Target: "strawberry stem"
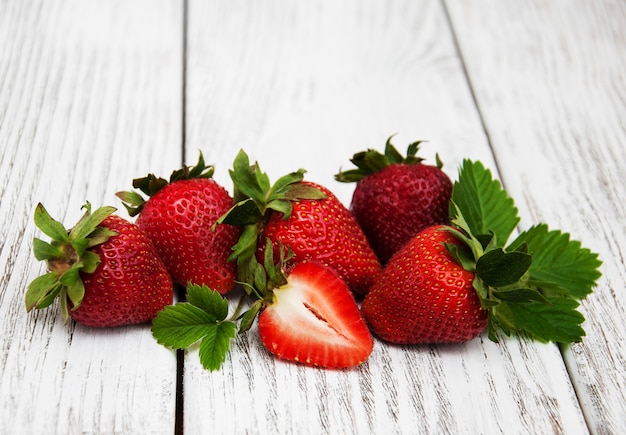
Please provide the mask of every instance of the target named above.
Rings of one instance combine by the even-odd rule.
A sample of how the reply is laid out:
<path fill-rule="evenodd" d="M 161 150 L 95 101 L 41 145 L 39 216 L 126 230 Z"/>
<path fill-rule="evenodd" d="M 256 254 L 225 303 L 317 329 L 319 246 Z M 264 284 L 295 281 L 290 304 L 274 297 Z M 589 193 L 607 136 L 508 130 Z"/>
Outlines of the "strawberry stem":
<path fill-rule="evenodd" d="M 392 145 L 391 140 L 395 134 L 387 139 L 383 153 L 373 149 L 369 149 L 354 154 L 350 161 L 358 168 L 346 171 L 341 171 L 335 175 L 336 181 L 349 183 L 350 182 L 358 182 L 367 176 L 377 173 L 386 167 L 395 164 L 399 164 L 414 165 L 422 163 L 424 159 L 416 156 L 420 145 L 423 141 L 417 141 L 408 145 L 407 149 L 406 158 Z M 440 169 L 443 166 L 437 155 L 437 165 Z"/>

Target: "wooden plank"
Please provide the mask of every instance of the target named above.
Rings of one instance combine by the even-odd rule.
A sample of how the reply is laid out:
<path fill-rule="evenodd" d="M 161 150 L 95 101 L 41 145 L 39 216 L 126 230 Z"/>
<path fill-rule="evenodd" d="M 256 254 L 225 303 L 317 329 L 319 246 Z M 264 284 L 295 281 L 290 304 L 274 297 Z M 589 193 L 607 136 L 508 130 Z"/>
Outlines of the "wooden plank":
<path fill-rule="evenodd" d="M 478 158 L 495 170 L 496 165 L 470 92 L 442 4 L 437 1 L 377 1 L 311 2 L 189 1 L 187 101 L 187 161 L 193 161 L 197 149 L 202 149 L 208 161 L 217 164 L 216 178 L 230 188 L 227 171 L 238 149 L 243 147 L 275 181 L 278 176 L 302 166 L 309 170 L 307 178 L 331 187 L 345 204 L 349 203 L 353 186 L 337 184 L 332 177 L 354 152 L 369 147 L 380 148 L 388 136 L 399 131 L 395 141 L 402 148 L 415 139 L 430 139 L 423 153 L 430 163 L 438 151 L 453 178 L 462 157 Z M 483 337 L 458 346 L 389 346 L 377 340 L 371 359 L 357 370 L 327 371 L 285 363 L 268 356 L 253 328 L 246 336 L 238 338 L 221 372 L 202 371 L 196 350 L 189 351 L 185 360 L 185 430 L 189 433 L 470 433 L 586 433 L 586 426 L 558 348 L 514 339 L 495 344 Z"/>
<path fill-rule="evenodd" d="M 622 179 L 626 173 L 625 94 L 624 84 L 626 67 L 626 4 L 622 1 L 543 1 L 521 2 L 491 0 L 477 4 L 453 0 L 448 2 L 463 57 L 496 155 L 507 187 L 518 198 L 525 226 L 542 220 L 567 231 L 602 256 L 604 274 L 595 293 L 583 303 L 582 308 L 587 320 L 584 326 L 587 332 L 584 341 L 562 350 L 591 433 L 626 433 L 626 282 L 624 254 L 626 235 L 624 231 L 626 187 Z"/>
<path fill-rule="evenodd" d="M 130 188 L 132 178 L 153 171 L 171 171 L 172 161 L 181 161 L 182 6 L 175 0 L 65 1 L 5 1 L 0 4 L 0 294 L 0 433 L 173 433 L 175 421 L 176 357 L 153 340 L 148 325 L 96 330 L 70 324 L 65 326 L 58 310 L 26 314 L 23 301 L 27 284 L 45 269 L 31 256 L 32 237 L 42 237 L 31 219 L 37 201 L 44 203 L 52 215 L 69 225 L 76 222 L 87 199 L 95 206 L 110 204 L 121 208 L 120 215 L 128 217 L 113 193 Z"/>

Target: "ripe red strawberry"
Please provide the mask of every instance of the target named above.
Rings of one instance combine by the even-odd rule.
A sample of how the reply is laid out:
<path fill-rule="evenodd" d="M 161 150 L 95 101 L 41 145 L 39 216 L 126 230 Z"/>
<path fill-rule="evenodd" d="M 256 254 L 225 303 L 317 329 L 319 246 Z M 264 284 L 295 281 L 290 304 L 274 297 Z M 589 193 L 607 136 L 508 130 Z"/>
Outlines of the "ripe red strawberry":
<path fill-rule="evenodd" d="M 317 189 L 326 196 L 321 199 L 305 199 L 293 201 L 291 214 L 287 217 L 279 212 L 272 212 L 261 236 L 272 241 L 276 250 L 279 244 L 290 247 L 293 252 L 292 264 L 307 260 L 315 260 L 336 270 L 357 296 L 362 296 L 366 294 L 373 280 L 381 271 L 381 266 L 362 231 L 349 212 L 330 190 L 316 183 L 302 182 L 301 185 Z M 260 243 L 260 253 L 264 248 L 264 243 Z"/>
<path fill-rule="evenodd" d="M 473 339 L 486 328 L 488 320 L 488 311 L 482 309 L 478 296 L 473 287 L 474 274 L 466 270 L 456 262 L 447 250 L 445 244 L 460 244 L 458 240 L 442 226 L 434 226 L 422 231 L 393 256 L 382 273 L 376 280 L 362 304 L 362 312 L 371 330 L 382 339 L 395 343 L 418 343 L 459 342 Z"/>
<path fill-rule="evenodd" d="M 46 260 L 50 272 L 34 280 L 29 286 L 26 296 L 26 310 L 46 308 L 59 295 L 62 314 L 66 320 L 70 316 L 79 323 L 95 327 L 106 327 L 147 322 L 155 317 L 158 311 L 172 303 L 173 289 L 171 280 L 150 239 L 135 225 L 117 216 L 111 214 L 115 209 L 111 207 L 100 208 L 92 214 L 88 204 L 86 213 L 69 233 L 62 224 L 52 219 L 40 203 L 35 214 L 36 223 L 44 233 L 53 238 L 50 243 L 34 238 L 34 255 L 39 260 Z"/>
<path fill-rule="evenodd" d="M 200 153 L 199 163 L 193 168 L 186 167 L 173 173 L 168 182 L 151 174 L 145 178 L 134 180 L 132 184 L 150 197 L 146 202 L 139 194 L 128 192 L 121 192 L 117 195 L 125 202 L 131 216 L 138 215 L 136 223 L 152 240 L 169 273 L 176 284 L 184 286 L 191 282 L 200 285 L 204 284 L 223 294 L 235 286 L 236 264 L 227 260 L 239 235 L 239 228 L 229 225 L 220 225 L 213 228 L 218 218 L 233 206 L 233 199 L 225 189 L 212 179 L 213 167 L 205 168 L 203 157 Z"/>
<path fill-rule="evenodd" d="M 298 263 L 287 276 L 287 284 L 273 290 L 271 301 L 259 316 L 258 328 L 262 343 L 272 353 L 280 358 L 305 364 L 327 368 L 346 368 L 356 366 L 364 362 L 373 350 L 373 340 L 349 288 L 334 270 L 317 263 Z"/>
<path fill-rule="evenodd" d="M 390 137 L 387 142 L 384 155 L 373 149 L 355 154 L 351 160 L 359 169 L 337 173 L 336 180 L 344 182 L 357 182 L 350 206 L 350 210 L 368 238 L 372 247 L 383 264 L 412 237 L 423 229 L 436 224 L 444 224 L 448 222 L 449 204 L 453 187 L 450 179 L 441 169 L 441 162 L 436 166 L 422 164 L 423 159 L 416 157 L 420 141 L 409 145 L 406 159 L 390 144 Z"/>
<path fill-rule="evenodd" d="M 361 296 L 366 294 L 373 280 L 381 271 L 381 265 L 361 229 L 351 214 L 329 190 L 317 184 L 303 181 L 304 169 L 282 177 L 271 187 L 268 176 L 261 172 L 258 165 L 250 166 L 248 157 L 242 150 L 235 160 L 231 176 L 239 196 L 236 206 L 219 221 L 243 226 L 244 230 L 232 256 L 238 260 L 240 281 L 253 283 L 257 261 L 252 261 L 255 251 L 260 259 L 267 239 L 271 241 L 276 252 L 280 243 L 292 250 L 293 256 L 290 265 L 307 260 L 314 260 L 335 269 L 346 282 L 354 294 Z"/>

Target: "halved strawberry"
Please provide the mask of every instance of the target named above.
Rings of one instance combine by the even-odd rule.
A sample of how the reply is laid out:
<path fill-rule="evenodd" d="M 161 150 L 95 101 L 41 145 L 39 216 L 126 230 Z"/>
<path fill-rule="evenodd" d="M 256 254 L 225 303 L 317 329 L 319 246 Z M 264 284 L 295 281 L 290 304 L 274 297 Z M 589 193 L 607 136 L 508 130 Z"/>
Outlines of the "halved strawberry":
<path fill-rule="evenodd" d="M 366 325 L 361 316 L 357 305 L 347 285 L 334 270 L 317 263 L 309 262 L 297 264 L 287 277 L 287 284 L 273 290 L 272 302 L 260 313 L 258 327 L 263 345 L 272 353 L 283 359 L 326 368 L 345 368 L 359 365 L 367 359 L 373 348 L 373 340 Z"/>

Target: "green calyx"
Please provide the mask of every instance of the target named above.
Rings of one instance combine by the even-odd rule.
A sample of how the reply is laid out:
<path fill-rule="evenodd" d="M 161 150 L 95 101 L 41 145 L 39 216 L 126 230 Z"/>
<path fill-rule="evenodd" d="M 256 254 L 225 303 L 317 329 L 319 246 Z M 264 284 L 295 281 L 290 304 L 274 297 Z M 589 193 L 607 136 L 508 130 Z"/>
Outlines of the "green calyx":
<path fill-rule="evenodd" d="M 569 235 L 557 230 L 549 230 L 547 225 L 540 224 L 520 233 L 512 243 L 506 243 L 520 221 L 513 201 L 499 183 L 481 163 L 465 160 L 459 172 L 459 179 L 454 186 L 450 208 L 451 226 L 446 228 L 463 244 L 447 244 L 446 247 L 456 262 L 475 275 L 473 284 L 483 309 L 489 311 L 489 338 L 497 342 L 497 329 L 508 335 L 515 333 L 541 341 L 567 343 L 581 341 L 585 333 L 581 326 L 585 318 L 577 309 L 579 302 L 590 294 L 600 276 L 598 255 L 581 246 L 580 242 L 570 240 Z"/>
<path fill-rule="evenodd" d="M 102 207 L 91 213 L 91 207 L 89 203 L 84 205 L 85 212 L 77 224 L 69 231 L 59 222 L 52 218 L 41 203 L 36 206 L 34 217 L 36 226 L 45 234 L 51 238 L 51 242 L 46 242 L 38 238 L 33 239 L 33 250 L 35 258 L 40 261 L 46 261 L 49 272 L 35 279 L 29 284 L 25 297 L 26 310 L 47 308 L 59 295 L 62 314 L 66 322 L 69 316 L 68 301 L 70 301 L 74 309 L 79 307 L 83 299 L 85 290 L 79 272 L 93 273 L 101 261 L 98 255 L 88 249 L 105 242 L 117 233 L 99 225 L 117 209 L 110 207 Z"/>
<path fill-rule="evenodd" d="M 134 188 L 139 190 L 149 197 L 153 196 L 159 191 L 166 186 L 177 181 L 201 178 L 212 178 L 214 173 L 214 165 L 206 166 L 202 153 L 200 151 L 198 161 L 195 166 L 191 167 L 185 165 L 180 169 L 173 171 L 170 176 L 169 181 L 161 177 L 158 177 L 151 173 L 142 178 L 137 178 L 133 180 L 132 184 Z M 122 191 L 116 193 L 116 196 L 121 199 L 130 216 L 133 217 L 137 215 L 142 211 L 146 201 L 140 194 L 134 191 Z"/>
<path fill-rule="evenodd" d="M 305 170 L 301 169 L 281 177 L 273 185 L 266 173 L 262 172 L 258 164 L 251 165 L 248 155 L 241 149 L 233 162 L 233 168 L 229 172 L 234 184 L 234 196 L 236 204 L 219 219 L 216 224 L 230 224 L 242 227 L 242 232 L 240 238 L 233 248 L 229 261 L 237 260 L 239 280 L 252 285 L 258 276 L 265 274 L 258 270 L 264 266 L 257 264 L 255 257 L 259 239 L 265 225 L 273 212 L 282 213 L 284 220 L 291 215 L 293 201 L 308 199 L 322 199 L 327 196 L 317 188 L 303 184 Z"/>
<path fill-rule="evenodd" d="M 387 140 L 385 146 L 384 154 L 376 150 L 372 149 L 356 153 L 353 156 L 350 161 L 358 168 L 346 171 L 341 171 L 335 175 L 335 179 L 340 182 L 358 182 L 367 176 L 378 172 L 388 166 L 395 164 L 405 164 L 410 165 L 419 164 L 424 160 L 416 156 L 420 145 L 423 141 L 414 142 L 408 145 L 406 158 L 391 144 L 392 135 Z M 437 155 L 437 163 L 438 167 L 443 166 Z"/>

